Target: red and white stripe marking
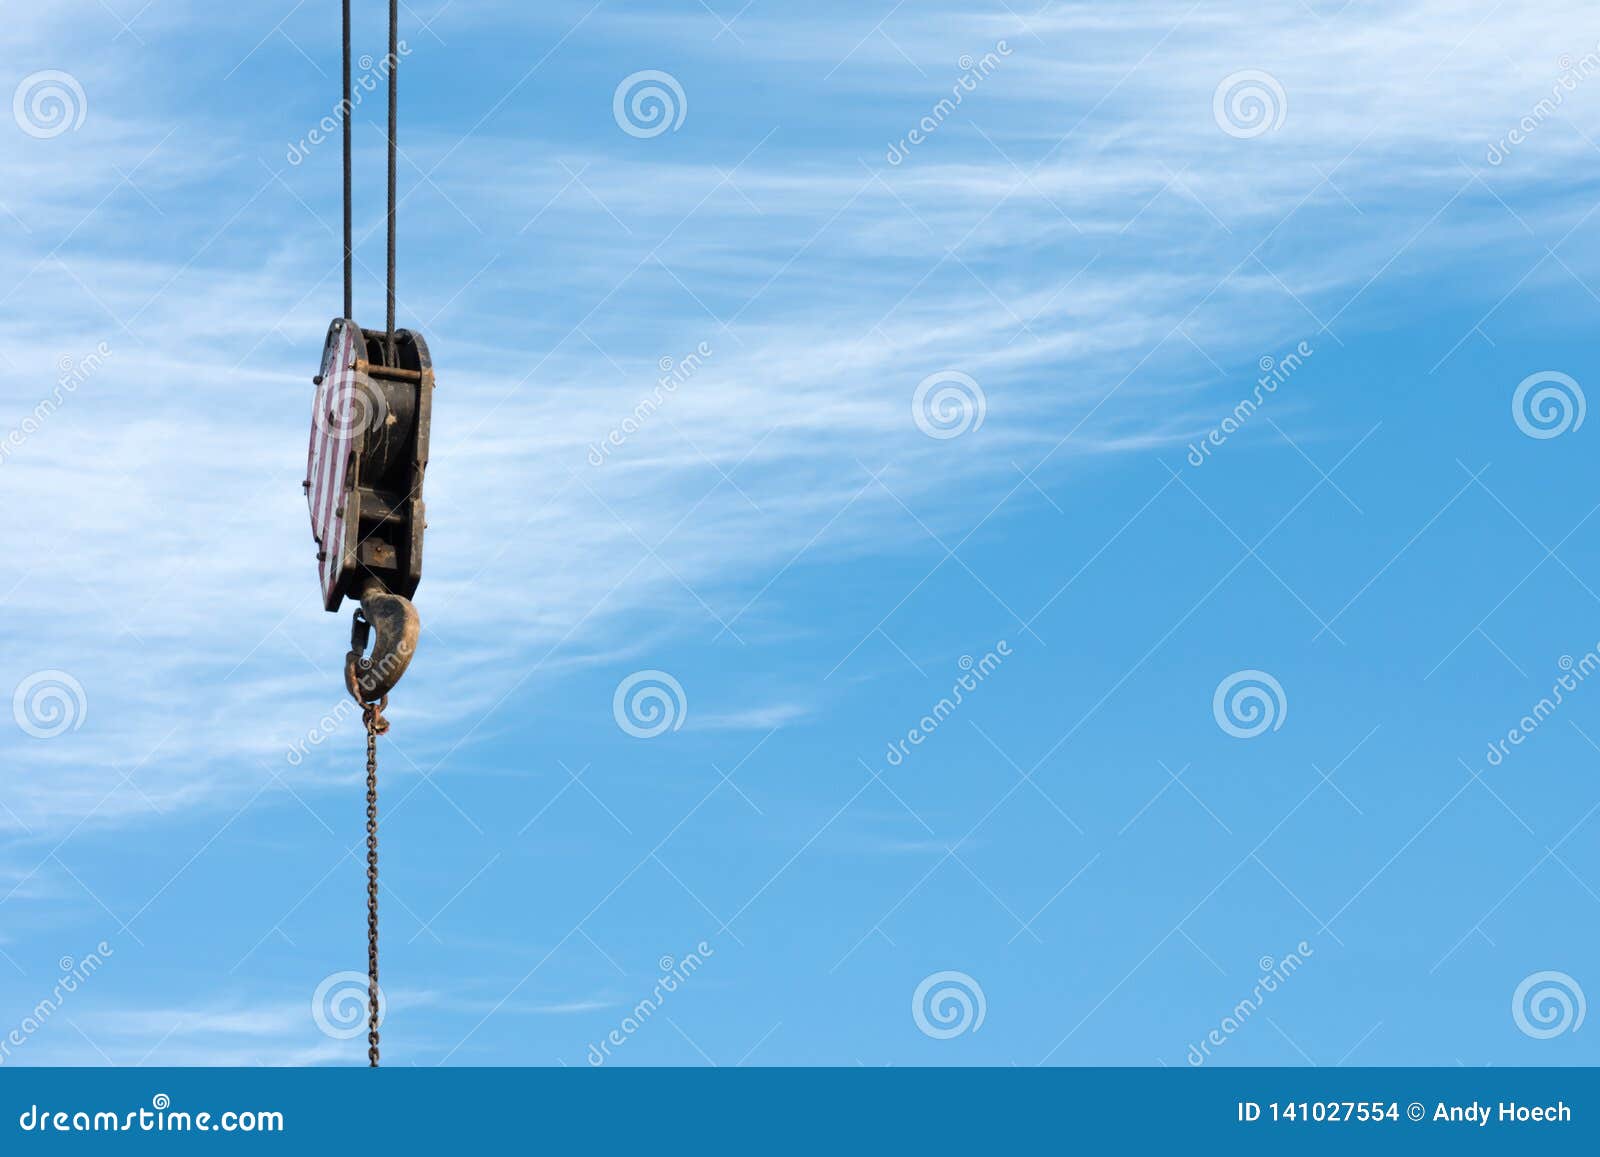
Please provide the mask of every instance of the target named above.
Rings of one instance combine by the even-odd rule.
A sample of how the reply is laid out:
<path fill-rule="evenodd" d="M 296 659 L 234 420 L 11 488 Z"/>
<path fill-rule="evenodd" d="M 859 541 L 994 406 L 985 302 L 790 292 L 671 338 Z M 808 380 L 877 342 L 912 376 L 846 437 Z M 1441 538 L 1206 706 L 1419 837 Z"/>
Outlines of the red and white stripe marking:
<path fill-rule="evenodd" d="M 358 446 L 366 408 L 356 404 L 363 385 L 354 366 L 358 356 L 359 327 L 347 322 L 341 326 L 337 340 L 326 350 L 320 383 L 315 394 L 307 476 L 310 484 L 307 494 L 313 532 L 322 556 L 318 567 L 325 608 L 335 610 L 337 605 L 333 594 L 340 580 L 344 562 L 344 498 L 348 488 L 348 470 L 352 460 L 351 451 Z"/>

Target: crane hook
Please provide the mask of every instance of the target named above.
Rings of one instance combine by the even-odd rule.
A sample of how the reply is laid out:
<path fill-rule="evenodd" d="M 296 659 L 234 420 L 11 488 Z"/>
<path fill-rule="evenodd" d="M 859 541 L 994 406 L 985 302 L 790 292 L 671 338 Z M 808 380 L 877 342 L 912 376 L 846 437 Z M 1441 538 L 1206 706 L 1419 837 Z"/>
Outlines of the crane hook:
<path fill-rule="evenodd" d="M 414 606 L 407 598 L 387 592 L 377 581 L 370 581 L 363 591 L 360 608 L 353 617 L 350 649 L 345 668 L 346 684 L 353 698 L 364 707 L 377 705 L 380 712 L 383 701 L 405 673 L 414 655 L 420 632 L 420 619 Z M 374 628 L 377 634 L 370 656 L 365 653 Z"/>

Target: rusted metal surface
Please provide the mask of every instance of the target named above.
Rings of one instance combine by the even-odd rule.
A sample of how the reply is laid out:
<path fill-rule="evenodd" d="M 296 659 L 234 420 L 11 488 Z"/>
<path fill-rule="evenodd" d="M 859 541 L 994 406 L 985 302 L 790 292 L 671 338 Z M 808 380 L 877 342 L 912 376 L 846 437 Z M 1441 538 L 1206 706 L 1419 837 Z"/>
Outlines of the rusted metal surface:
<path fill-rule="evenodd" d="M 411 331 L 395 331 L 393 365 L 385 364 L 387 336 L 383 331 L 364 331 L 349 319 L 335 319 L 330 326 L 316 385 L 305 488 L 318 555 L 320 585 L 325 610 L 337 612 L 344 598 L 361 599 L 375 582 L 379 591 L 409 598 L 420 583 L 425 519 L 423 488 L 431 429 L 432 365 L 425 341 Z"/>
<path fill-rule="evenodd" d="M 361 419 L 351 411 L 363 387 L 355 367 L 361 330 L 346 319 L 336 319 L 330 327 L 316 384 L 305 487 L 317 553 L 320 582 L 325 609 L 337 611 L 342 595 L 340 588 L 344 571 L 352 561 L 358 524 L 347 517 L 347 500 L 358 447 Z"/>
<path fill-rule="evenodd" d="M 409 599 L 384 592 L 376 582 L 371 582 L 363 595 L 360 610 L 353 619 L 350 651 L 347 656 L 345 674 L 347 687 L 353 697 L 363 705 L 382 702 L 404 674 L 414 656 L 420 633 L 420 618 Z M 367 648 L 374 631 L 377 636 L 368 655 Z"/>

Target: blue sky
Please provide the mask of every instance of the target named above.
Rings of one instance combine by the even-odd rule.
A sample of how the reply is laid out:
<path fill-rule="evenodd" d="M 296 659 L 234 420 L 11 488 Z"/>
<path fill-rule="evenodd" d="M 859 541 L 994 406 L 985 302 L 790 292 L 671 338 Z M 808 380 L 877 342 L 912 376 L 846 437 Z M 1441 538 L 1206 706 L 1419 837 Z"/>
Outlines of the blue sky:
<path fill-rule="evenodd" d="M 383 954 L 388 1064 L 585 1064 L 614 1030 L 608 1064 L 1184 1064 L 1215 1029 L 1205 1064 L 1578 1064 L 1600 1059 L 1577 1008 L 1600 989 L 1600 681 L 1600 528 L 1584 399 L 1600 297 L 1600 27 L 1581 5 L 1165 4 L 630 4 L 414 4 L 403 9 L 400 320 L 427 335 L 438 370 L 421 651 L 392 704 L 383 754 Z M 300 479 L 319 343 L 339 300 L 338 143 L 305 144 L 337 100 L 337 6 L 106 1 L 7 11 L 5 87 L 56 84 L 70 102 L 66 127 L 19 100 L 0 134 L 0 429 L 2 690 L 65 688 L 65 731 L 27 694 L 0 733 L 0 1037 L 23 1024 L 90 953 L 103 962 L 4 1055 L 4 1064 L 361 1063 L 362 1042 L 323 1032 L 311 1004 L 326 977 L 363 967 L 361 728 L 341 703 L 346 621 L 321 612 Z M 358 318 L 382 319 L 382 102 L 357 109 Z M 642 739 L 619 724 L 613 696 L 638 671 L 668 674 L 672 728 Z M 645 70 L 676 82 L 674 127 L 616 118 L 618 87 Z M 1271 724 L 1213 708 L 1219 686 L 1260 671 Z M 358 4 L 357 54 L 382 55 L 382 9 Z M 594 466 L 590 454 L 649 397 L 660 403 Z M 912 1010 L 926 979 L 968 997 Z M 913 399 L 950 386 L 944 430 Z M 656 985 L 692 953 L 700 967 L 663 998 Z M 1562 703 L 1521 726 L 1570 666 Z M 658 379 L 694 353 L 694 371 L 663 395 Z"/>

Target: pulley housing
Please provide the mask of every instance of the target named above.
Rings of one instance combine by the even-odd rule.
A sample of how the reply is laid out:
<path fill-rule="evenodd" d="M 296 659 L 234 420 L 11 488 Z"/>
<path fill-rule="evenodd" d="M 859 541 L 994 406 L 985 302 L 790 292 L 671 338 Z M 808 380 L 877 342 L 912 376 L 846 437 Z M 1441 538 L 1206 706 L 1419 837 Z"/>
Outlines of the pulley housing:
<path fill-rule="evenodd" d="M 375 589 L 410 599 L 421 579 L 425 522 L 423 484 L 428 460 L 434 375 L 427 345 L 418 333 L 396 329 L 391 345 L 384 330 L 364 330 L 349 318 L 337 318 L 330 324 L 316 386 L 305 489 L 316 546 L 324 609 L 336 613 L 345 597 L 361 600 Z"/>

